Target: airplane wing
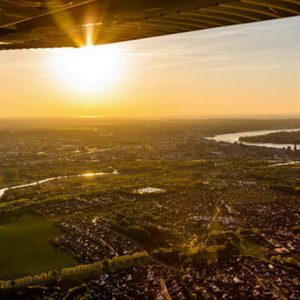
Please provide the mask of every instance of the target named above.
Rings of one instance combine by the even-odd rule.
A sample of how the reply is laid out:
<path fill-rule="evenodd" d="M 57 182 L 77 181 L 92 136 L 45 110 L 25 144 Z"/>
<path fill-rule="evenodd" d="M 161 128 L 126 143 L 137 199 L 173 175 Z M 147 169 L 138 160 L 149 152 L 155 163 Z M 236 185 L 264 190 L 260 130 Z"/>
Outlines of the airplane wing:
<path fill-rule="evenodd" d="M 300 0 L 38 0 L 0 0 L 0 50 L 9 49 L 19 49 L 65 47 L 80 47 L 90 43 L 96 45 L 144 38 L 211 28 L 295 16 L 300 14 Z"/>

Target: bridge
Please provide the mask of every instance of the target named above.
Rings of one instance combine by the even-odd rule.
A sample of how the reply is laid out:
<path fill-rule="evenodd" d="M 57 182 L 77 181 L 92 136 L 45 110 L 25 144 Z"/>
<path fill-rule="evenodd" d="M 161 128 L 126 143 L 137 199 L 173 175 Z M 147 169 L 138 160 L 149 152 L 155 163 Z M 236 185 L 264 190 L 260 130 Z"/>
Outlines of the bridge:
<path fill-rule="evenodd" d="M 125 41 L 190 31 L 221 27 L 288 17 L 300 15 L 300 0 L 38 0 L 1 0 L 0 5 L 0 50 L 38 48 L 67 47 L 79 47 L 85 45 L 89 42 L 94 45 Z"/>

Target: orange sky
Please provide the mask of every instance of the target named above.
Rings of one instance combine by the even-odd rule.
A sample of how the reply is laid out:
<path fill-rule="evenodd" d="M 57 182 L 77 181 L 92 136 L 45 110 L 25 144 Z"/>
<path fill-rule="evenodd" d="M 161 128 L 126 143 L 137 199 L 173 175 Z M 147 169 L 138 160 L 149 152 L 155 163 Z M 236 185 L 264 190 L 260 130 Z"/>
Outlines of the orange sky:
<path fill-rule="evenodd" d="M 4 51 L 0 52 L 0 117 L 61 116 L 73 116 L 92 115 L 112 117 L 199 117 L 287 115 L 300 116 L 300 17 L 286 19 L 182 34 L 118 44 L 114 49 L 118 49 L 111 70 L 109 63 L 102 75 L 95 71 L 95 76 L 102 76 L 107 82 L 100 81 L 96 90 L 78 89 L 83 79 L 79 77 L 80 82 L 68 79 L 82 67 L 86 73 L 85 66 L 77 66 L 69 71 L 65 65 L 59 66 L 68 50 L 36 50 Z"/>

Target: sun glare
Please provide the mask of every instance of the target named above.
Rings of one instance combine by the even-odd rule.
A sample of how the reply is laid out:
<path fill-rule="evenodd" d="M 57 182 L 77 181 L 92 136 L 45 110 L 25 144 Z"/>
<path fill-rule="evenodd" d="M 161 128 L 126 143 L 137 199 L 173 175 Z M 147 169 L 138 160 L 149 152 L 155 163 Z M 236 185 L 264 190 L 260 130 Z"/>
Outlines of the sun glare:
<path fill-rule="evenodd" d="M 121 71 L 121 56 L 119 47 L 115 45 L 109 45 L 105 46 L 89 46 L 76 49 L 77 48 L 69 48 L 56 50 L 53 57 L 54 61 L 54 71 L 59 80 L 76 92 L 81 91 L 87 93 L 102 90 L 110 87 L 119 79 Z"/>

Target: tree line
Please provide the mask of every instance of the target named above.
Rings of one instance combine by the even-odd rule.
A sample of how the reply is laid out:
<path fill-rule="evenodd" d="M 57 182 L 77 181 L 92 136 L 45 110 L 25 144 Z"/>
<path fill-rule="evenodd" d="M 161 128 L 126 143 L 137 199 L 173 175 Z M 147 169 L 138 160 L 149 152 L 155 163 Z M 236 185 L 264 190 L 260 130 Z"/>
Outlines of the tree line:
<path fill-rule="evenodd" d="M 141 252 L 137 252 L 131 255 L 117 256 L 111 259 L 106 259 L 90 264 L 77 265 L 73 267 L 64 268 L 59 271 L 57 270 L 52 270 L 48 272 L 44 272 L 40 274 L 32 276 L 28 276 L 12 280 L 0 281 L 0 289 L 7 289 L 11 288 L 24 286 L 28 285 L 44 283 L 54 281 L 62 281 L 79 275 L 83 275 L 90 276 L 96 274 L 100 274 L 106 272 L 114 272 L 119 270 L 136 266 L 147 262 L 149 258 L 149 254 L 145 251 Z"/>

